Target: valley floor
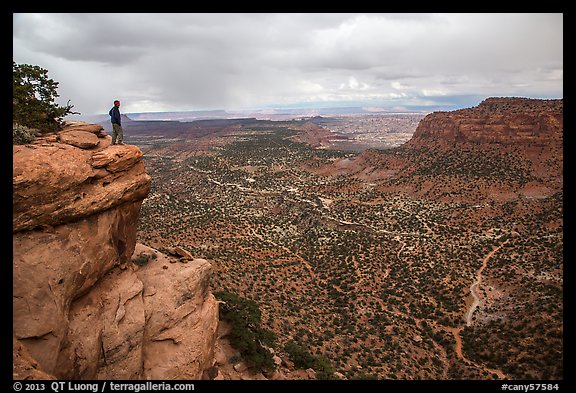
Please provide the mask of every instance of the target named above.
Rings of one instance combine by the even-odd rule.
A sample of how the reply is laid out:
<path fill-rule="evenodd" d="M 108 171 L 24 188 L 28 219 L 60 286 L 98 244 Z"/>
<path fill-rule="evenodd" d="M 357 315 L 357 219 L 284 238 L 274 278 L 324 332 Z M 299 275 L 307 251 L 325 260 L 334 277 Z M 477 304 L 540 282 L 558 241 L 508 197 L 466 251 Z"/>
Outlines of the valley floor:
<path fill-rule="evenodd" d="M 222 138 L 215 148 L 198 148 L 207 144 L 193 141 L 152 139 L 133 136 L 130 143 L 140 144 L 153 182 L 151 193 L 142 205 L 138 240 L 157 249 L 179 245 L 198 257 L 210 260 L 214 267 L 213 291 L 229 291 L 259 303 L 264 326 L 276 333 L 279 354 L 290 340 L 299 343 L 313 355 L 326 357 L 335 371 L 349 379 L 562 379 L 563 254 L 562 193 L 539 199 L 521 196 L 505 201 L 472 201 L 431 198 L 413 191 L 416 186 L 370 181 L 348 173 L 321 175 L 319 169 L 357 157 L 351 153 L 315 149 L 288 139 L 296 133 L 287 126 L 262 128 L 238 129 Z"/>

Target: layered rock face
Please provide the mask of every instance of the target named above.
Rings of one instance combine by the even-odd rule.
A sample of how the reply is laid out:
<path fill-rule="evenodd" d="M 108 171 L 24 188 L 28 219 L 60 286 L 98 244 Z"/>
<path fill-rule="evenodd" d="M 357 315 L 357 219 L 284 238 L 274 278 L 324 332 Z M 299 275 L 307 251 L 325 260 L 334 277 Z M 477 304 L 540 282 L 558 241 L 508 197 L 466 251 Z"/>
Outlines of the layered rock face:
<path fill-rule="evenodd" d="M 525 182 L 520 182 L 514 187 L 503 188 L 499 185 L 485 185 L 493 190 L 487 193 L 491 195 L 505 194 L 513 198 L 513 193 L 525 197 L 545 198 L 563 189 L 563 99 L 548 100 L 521 98 L 488 98 L 475 107 L 449 112 L 435 112 L 425 117 L 419 124 L 411 140 L 406 143 L 404 147 L 418 149 L 434 149 L 437 155 L 456 151 L 460 158 L 473 162 L 471 156 L 485 155 L 485 165 L 472 165 L 471 173 L 478 174 L 484 167 L 495 169 L 499 166 L 510 174 L 519 167 L 525 174 Z M 494 157 L 498 154 L 500 160 L 509 160 L 496 165 L 493 160 L 489 165 L 489 157 Z"/>
<path fill-rule="evenodd" d="M 505 201 L 548 198 L 563 190 L 563 99 L 548 100 L 521 98 L 488 98 L 475 107 L 448 112 L 434 112 L 422 119 L 411 139 L 397 149 L 383 150 L 366 150 L 356 157 L 337 160 L 329 166 L 308 169 L 323 175 L 350 175 L 378 185 L 382 190 L 395 191 L 441 200 L 479 204 L 491 201 Z"/>
<path fill-rule="evenodd" d="M 411 140 L 405 146 L 420 146 L 432 143 L 454 144 L 458 142 L 479 143 L 498 143 L 508 145 L 516 144 L 555 145 L 561 147 L 562 141 L 563 119 L 563 100 L 546 100 L 522 98 L 488 98 L 475 107 L 449 112 L 434 112 L 421 120 Z"/>
<path fill-rule="evenodd" d="M 151 179 L 146 173 L 139 148 L 128 145 L 111 145 L 101 126 L 84 124 L 68 128 L 55 136 L 40 138 L 30 145 L 13 147 L 13 289 L 14 379 L 21 379 L 49 375 L 66 379 L 200 378 L 203 370 L 211 365 L 218 318 L 217 303 L 208 289 L 211 267 L 204 259 L 185 264 L 150 263 L 141 268 L 130 262 L 136 246 L 136 227 L 141 204 L 149 192 Z"/>

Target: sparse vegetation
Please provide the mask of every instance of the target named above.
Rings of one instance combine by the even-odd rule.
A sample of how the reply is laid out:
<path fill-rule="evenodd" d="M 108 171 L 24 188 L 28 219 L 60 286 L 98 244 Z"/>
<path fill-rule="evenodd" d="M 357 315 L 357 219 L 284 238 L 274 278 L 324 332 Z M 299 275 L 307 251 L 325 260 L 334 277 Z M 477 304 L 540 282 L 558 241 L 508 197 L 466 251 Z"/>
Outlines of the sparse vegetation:
<path fill-rule="evenodd" d="M 132 258 L 132 263 L 133 263 L 139 266 L 144 266 L 151 259 L 153 260 L 158 258 L 156 253 L 147 254 L 149 253 L 142 253 L 137 256 Z"/>
<path fill-rule="evenodd" d="M 240 353 L 250 366 L 260 370 L 273 370 L 275 366 L 272 355 L 263 345 L 271 347 L 275 345 L 275 334 L 271 331 L 262 327 L 261 314 L 257 303 L 252 300 L 242 298 L 236 294 L 224 291 L 214 292 L 214 296 L 223 302 L 220 306 L 220 314 L 221 318 L 229 322 L 232 327 L 229 337 L 231 344 L 240 351 Z"/>
<path fill-rule="evenodd" d="M 291 140 L 301 123 L 254 123 L 219 133 L 219 145 L 191 151 L 183 142 L 156 142 L 144 157 L 152 182 L 152 191 L 143 204 L 138 236 L 146 243 L 157 246 L 181 243 L 196 256 L 210 259 L 214 267 L 213 290 L 234 292 L 259 305 L 258 319 L 238 336 L 246 348 L 263 340 L 248 333 L 254 325 L 275 333 L 277 347 L 285 350 L 297 365 L 313 366 L 319 377 L 328 378 L 335 370 L 350 379 L 495 379 L 499 371 L 514 379 L 562 379 L 562 331 L 563 195 L 561 191 L 545 198 L 528 198 L 517 192 L 535 179 L 533 155 L 515 147 L 454 152 L 402 147 L 385 150 L 373 150 L 351 156 L 349 152 L 315 150 Z M 482 304 L 474 314 L 474 325 L 456 333 L 465 326 L 465 313 L 471 302 L 470 287 L 486 255 L 507 241 L 483 269 Z M 542 156 L 548 168 L 556 167 L 559 158 Z M 333 171 L 338 164 L 350 165 L 346 172 Z M 462 339 L 461 354 L 456 349 L 455 334 Z M 379 177 L 374 168 L 388 172 Z"/>
<path fill-rule="evenodd" d="M 318 355 L 316 356 L 309 353 L 305 348 L 294 341 L 290 340 L 285 344 L 284 349 L 294 363 L 296 367 L 304 369 L 310 368 L 315 370 L 317 378 L 322 380 L 331 379 L 335 379 L 333 374 L 334 370 L 328 358 L 322 355 Z"/>
<path fill-rule="evenodd" d="M 27 144 L 33 141 L 39 134 L 37 130 L 26 127 L 17 123 L 13 123 L 13 145 L 20 145 Z"/>

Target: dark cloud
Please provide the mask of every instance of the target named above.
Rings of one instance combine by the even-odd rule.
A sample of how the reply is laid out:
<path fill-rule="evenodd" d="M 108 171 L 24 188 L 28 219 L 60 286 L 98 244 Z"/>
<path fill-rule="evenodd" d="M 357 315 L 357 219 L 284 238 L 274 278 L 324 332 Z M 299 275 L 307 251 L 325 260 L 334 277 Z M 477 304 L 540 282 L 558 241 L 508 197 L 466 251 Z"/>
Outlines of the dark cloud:
<path fill-rule="evenodd" d="M 563 96 L 563 14 L 209 14 L 132 14 L 100 13 L 95 14 L 14 14 L 13 40 L 15 62 L 43 65 L 60 84 L 60 95 L 76 103 L 74 107 L 84 113 L 103 112 L 107 107 L 111 97 L 124 97 L 125 111 L 203 109 L 253 107 L 316 102 L 328 104 L 347 100 L 382 105 L 422 100 L 442 102 L 447 97 L 482 95 L 519 95 L 547 98 Z"/>

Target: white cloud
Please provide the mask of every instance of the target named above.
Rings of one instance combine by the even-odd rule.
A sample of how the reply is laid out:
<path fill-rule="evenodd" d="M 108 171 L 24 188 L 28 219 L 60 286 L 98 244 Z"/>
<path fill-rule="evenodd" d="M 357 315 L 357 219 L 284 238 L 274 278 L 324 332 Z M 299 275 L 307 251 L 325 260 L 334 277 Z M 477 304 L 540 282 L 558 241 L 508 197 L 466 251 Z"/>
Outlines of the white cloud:
<path fill-rule="evenodd" d="M 397 81 L 392 81 L 390 84 L 391 87 L 395 90 L 406 90 L 410 88 L 410 86 L 404 83 Z"/>
<path fill-rule="evenodd" d="M 447 92 L 445 90 L 441 89 L 426 89 L 426 88 L 421 90 L 421 95 L 425 97 L 444 96 L 448 95 L 447 94 Z"/>
<path fill-rule="evenodd" d="M 339 90 L 368 90 L 371 88 L 370 87 L 367 83 L 363 82 L 359 82 L 354 76 L 350 76 L 347 82 L 345 83 L 341 83 L 339 87 Z"/>

